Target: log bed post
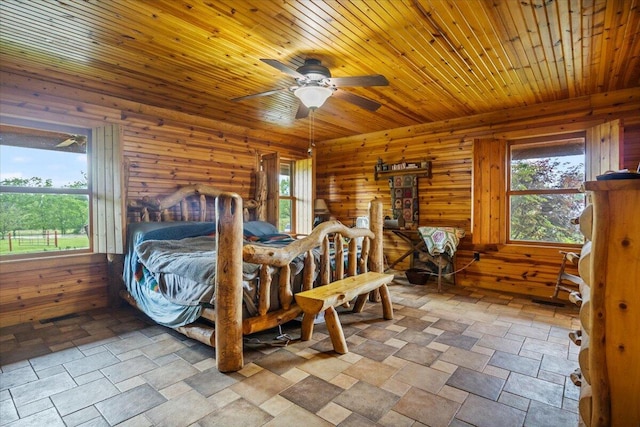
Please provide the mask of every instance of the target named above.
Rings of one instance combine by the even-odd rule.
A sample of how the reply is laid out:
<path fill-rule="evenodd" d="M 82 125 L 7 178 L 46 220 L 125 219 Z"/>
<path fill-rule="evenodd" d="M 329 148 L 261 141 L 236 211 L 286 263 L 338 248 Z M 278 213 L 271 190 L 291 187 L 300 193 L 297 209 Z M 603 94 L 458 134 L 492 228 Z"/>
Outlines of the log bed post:
<path fill-rule="evenodd" d="M 370 230 L 374 233 L 375 237 L 371 242 L 370 255 L 370 271 L 381 273 L 385 272 L 384 271 L 383 234 L 383 223 L 384 225 L 382 202 L 378 200 L 372 200 L 369 207 L 370 223 Z M 369 295 L 369 300 L 372 302 L 378 302 L 380 299 L 380 290 L 374 290 Z"/>
<path fill-rule="evenodd" d="M 383 214 L 382 202 L 378 200 L 372 200 L 370 207 L 370 230 L 374 233 L 375 237 L 371 243 L 370 264 L 370 270 L 376 272 L 384 273 L 384 265 L 383 242 L 382 244 L 383 236 L 383 224 L 384 222 L 382 212 Z"/>
<path fill-rule="evenodd" d="M 242 285 L 243 211 L 242 200 L 239 195 L 230 193 L 223 193 L 216 198 L 217 242 L 217 260 L 215 282 L 215 344 L 217 369 L 221 372 L 230 372 L 240 370 L 243 366 L 242 298 Z"/>

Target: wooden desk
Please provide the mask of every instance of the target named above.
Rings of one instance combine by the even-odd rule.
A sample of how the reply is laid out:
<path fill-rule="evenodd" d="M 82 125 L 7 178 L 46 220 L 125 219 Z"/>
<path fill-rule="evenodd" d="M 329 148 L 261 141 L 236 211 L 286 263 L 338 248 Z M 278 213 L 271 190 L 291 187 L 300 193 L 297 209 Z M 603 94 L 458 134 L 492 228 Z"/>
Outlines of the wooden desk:
<path fill-rule="evenodd" d="M 449 269 L 453 273 L 455 272 L 455 257 L 450 257 L 446 254 L 433 256 L 428 253 L 424 240 L 417 230 L 405 229 L 385 228 L 384 231 L 390 231 L 401 239 L 409 244 L 410 248 L 398 258 L 392 261 L 390 260 L 386 270 L 389 270 L 409 256 L 418 253 L 425 254 L 438 268 L 437 274 L 438 282 L 438 292 L 441 291 L 442 276 L 445 269 Z M 414 258 L 410 258 L 410 267 L 414 268 Z M 453 274 L 453 284 L 456 284 L 455 274 Z"/>
<path fill-rule="evenodd" d="M 389 231 L 391 232 L 409 244 L 410 249 L 408 250 L 394 261 L 389 263 L 387 269 L 392 269 L 396 265 L 415 252 L 422 252 L 426 251 L 426 246 L 424 241 L 419 234 L 417 230 L 403 229 L 384 229 L 385 231 Z M 413 267 L 413 257 L 410 261 L 410 266 Z"/>

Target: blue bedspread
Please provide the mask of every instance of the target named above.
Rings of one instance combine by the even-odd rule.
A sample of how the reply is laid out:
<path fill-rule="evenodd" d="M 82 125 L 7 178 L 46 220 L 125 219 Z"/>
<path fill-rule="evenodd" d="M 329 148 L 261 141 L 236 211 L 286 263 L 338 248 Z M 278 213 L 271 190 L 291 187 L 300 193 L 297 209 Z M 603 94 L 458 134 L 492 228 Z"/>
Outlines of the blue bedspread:
<path fill-rule="evenodd" d="M 123 277 L 128 290 L 136 301 L 140 309 L 156 322 L 162 325 L 175 328 L 193 322 L 200 316 L 203 305 L 214 304 L 214 287 L 216 267 L 216 254 L 215 223 L 130 223 L 128 249 L 125 259 L 125 269 Z M 289 236 L 274 232 L 272 225 L 251 223 L 247 225 L 245 240 L 254 244 L 285 245 L 294 240 Z M 246 285 L 258 276 L 258 265 L 243 263 L 243 274 Z M 251 289 L 247 286 L 244 291 L 246 304 L 250 309 L 252 305 Z M 292 275 L 302 269 L 302 259 L 293 262 Z"/>

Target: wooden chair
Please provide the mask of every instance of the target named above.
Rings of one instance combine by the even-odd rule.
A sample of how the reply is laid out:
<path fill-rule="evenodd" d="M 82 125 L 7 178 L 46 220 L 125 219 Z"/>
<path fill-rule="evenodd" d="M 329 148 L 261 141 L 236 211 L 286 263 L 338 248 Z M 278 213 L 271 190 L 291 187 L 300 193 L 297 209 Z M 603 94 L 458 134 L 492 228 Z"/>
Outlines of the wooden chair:
<path fill-rule="evenodd" d="M 580 276 L 564 272 L 568 262 L 576 267 L 580 259 L 580 255 L 573 252 L 560 251 L 563 256 L 554 291 L 552 298 L 557 298 L 560 291 L 569 292 L 569 299 L 578 305 L 580 305 L 581 300 L 580 293 L 580 285 L 584 285 L 584 283 Z"/>

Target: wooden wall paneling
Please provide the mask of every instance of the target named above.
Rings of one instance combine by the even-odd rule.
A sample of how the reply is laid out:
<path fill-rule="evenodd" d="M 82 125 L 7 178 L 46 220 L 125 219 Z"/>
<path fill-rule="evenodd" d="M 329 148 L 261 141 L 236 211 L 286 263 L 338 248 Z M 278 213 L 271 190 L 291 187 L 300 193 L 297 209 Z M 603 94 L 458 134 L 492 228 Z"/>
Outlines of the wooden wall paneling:
<path fill-rule="evenodd" d="M 261 152 L 280 151 L 290 159 L 306 158 L 307 139 L 299 145 L 296 140 L 223 123 L 174 111 L 165 110 L 49 83 L 43 83 L 2 72 L 0 82 L 0 108 L 3 115 L 54 123 L 65 123 L 89 128 L 118 124 L 122 127 L 123 143 L 122 147 L 127 180 L 124 184 L 126 200 L 167 195 L 181 185 L 204 182 L 238 193 L 243 197 L 253 197 L 257 154 Z M 72 257 L 72 266 L 66 261 L 68 257 L 15 262 L 3 260 L 0 269 L 1 295 L 0 308 L 2 325 L 54 317 L 108 305 L 110 296 L 109 281 L 112 277 L 120 286 L 121 268 L 108 264 L 105 255 L 87 254 Z M 21 283 L 12 286 L 10 293 L 4 292 L 12 271 Z M 196 203 L 190 215 L 198 215 L 199 208 Z M 100 228 L 107 225 L 100 221 L 95 225 Z M 207 212 L 215 212 L 211 205 Z"/>
<path fill-rule="evenodd" d="M 490 147 L 493 140 L 478 140 L 474 142 L 473 158 L 474 162 L 473 169 L 473 182 L 476 183 L 472 190 L 474 201 L 474 205 L 472 213 L 473 217 L 472 231 L 474 242 L 490 242 L 490 217 L 476 214 L 482 210 L 484 206 L 491 206 L 490 193 L 490 167 L 491 159 L 490 152 Z"/>
<path fill-rule="evenodd" d="M 18 262 L 3 262 L 0 271 L 0 281 L 2 288 L 0 295 L 0 327 L 25 322 L 50 318 L 106 306 L 108 305 L 107 269 L 105 256 L 100 254 L 78 255 L 59 258 L 37 259 Z"/>
<path fill-rule="evenodd" d="M 460 273 L 457 281 L 458 285 L 483 287 L 500 291 L 526 293 L 543 298 L 551 297 L 561 257 L 558 250 L 578 250 L 573 247 L 540 247 L 494 244 L 505 240 L 503 235 L 495 235 L 481 244 L 476 242 L 476 233 L 471 217 L 478 203 L 472 181 L 475 139 L 496 140 L 516 139 L 528 136 L 573 133 L 620 117 L 632 129 L 640 127 L 640 90 L 634 89 L 607 94 L 578 98 L 569 102 L 560 101 L 522 108 L 400 128 L 320 142 L 317 149 L 317 197 L 327 199 L 334 215 L 346 223 L 350 222 L 349 213 L 361 208 L 361 202 L 375 196 L 383 202 L 385 215 L 390 215 L 390 196 L 386 179 L 375 181 L 372 173 L 378 156 L 386 162 L 407 161 L 424 157 L 432 161 L 433 175 L 428 179 L 419 179 L 420 225 L 456 226 L 463 228 L 469 233 L 461 241 L 457 255 L 457 267 L 472 261 L 474 251 L 481 252 L 481 260 Z M 390 233 L 385 233 L 384 240 L 386 257 L 394 259 L 410 248 Z M 506 174 L 495 169 L 493 180 L 505 186 Z M 504 219 L 499 217 L 479 218 L 488 228 L 491 221 L 495 224 Z M 625 138 L 625 156 L 634 151 L 632 139 Z M 500 212 L 504 212 L 506 200 L 493 200 Z M 491 181 L 490 168 L 481 168 Z M 403 263 L 398 268 L 408 268 L 408 263 Z M 498 230 L 503 234 L 506 228 L 499 226 Z"/>
<path fill-rule="evenodd" d="M 391 202 L 386 180 L 373 181 L 373 166 L 377 158 L 397 160 L 427 157 L 433 161 L 434 177 L 420 180 L 421 216 L 440 225 L 455 223 L 471 231 L 471 141 L 475 138 L 507 138 L 541 129 L 545 132 L 574 131 L 618 116 L 624 118 L 626 124 L 639 124 L 640 87 L 628 90 L 514 109 L 383 131 L 336 140 L 318 142 L 314 156 L 317 163 L 317 196 L 328 199 L 333 214 L 348 222 L 349 213 L 365 210 L 370 199 L 378 196 L 386 206 Z M 207 180 L 231 189 L 239 189 L 242 196 L 252 196 L 252 167 L 256 154 L 278 151 L 292 159 L 305 157 L 308 140 L 292 138 L 262 130 L 252 130 L 209 119 L 80 90 L 59 84 L 41 82 L 3 71 L 0 75 L 0 106 L 4 115 L 91 127 L 112 123 L 122 124 L 124 131 L 124 155 L 130 165 L 127 198 L 164 195 L 179 185 L 194 180 Z M 476 249 L 482 253 L 481 261 L 462 273 L 457 283 L 519 291 L 518 285 L 545 296 L 553 270 L 557 272 L 556 249 L 548 249 L 548 256 L 528 249 L 492 246 L 475 246 L 464 238 L 458 253 L 458 266 L 469 260 Z M 80 304 L 65 304 L 66 298 L 49 305 L 63 314 L 106 302 L 100 291 L 106 261 L 103 256 L 88 255 L 78 258 L 94 266 L 80 279 L 98 292 Z M 66 267 L 62 264 L 47 270 L 53 285 L 64 276 L 56 275 Z M 20 311 L 7 311 L 1 306 L 2 319 L 20 319 Z M 17 263 L 2 263 L 0 278 L 4 284 L 6 267 Z M 27 270 L 39 271 L 38 262 L 29 262 Z M 510 267 L 508 276 L 502 270 L 507 263 Z M 226 167 L 234 172 L 222 175 Z"/>
<path fill-rule="evenodd" d="M 596 180 L 597 176 L 609 171 L 616 171 L 620 169 L 622 164 L 621 151 L 622 148 L 620 139 L 623 135 L 621 132 L 621 120 L 614 120 L 587 129 L 586 136 L 587 154 L 588 152 L 586 167 L 587 174 L 586 181 Z"/>
<path fill-rule="evenodd" d="M 371 152 L 370 156 L 378 156 L 391 150 L 396 153 L 396 142 L 406 138 L 422 138 L 417 141 L 428 141 L 432 143 L 439 138 L 485 138 L 489 136 L 510 139 L 515 132 L 523 132 L 530 134 L 532 129 L 544 129 L 548 126 L 558 126 L 558 133 L 562 133 L 565 126 L 572 131 L 586 129 L 585 123 L 602 122 L 609 121 L 618 116 L 636 122 L 640 116 L 637 112 L 640 108 L 640 87 L 629 89 L 540 104 L 486 113 L 398 128 L 324 141 L 319 146 L 324 154 L 326 148 L 336 149 L 336 145 L 345 144 L 353 140 L 360 144 L 370 144 L 372 150 L 381 145 L 381 149 Z"/>
<path fill-rule="evenodd" d="M 69 270 L 52 270 L 54 266 L 50 266 L 38 271 L 19 271 L 20 275 L 14 279 L 5 277 L 7 280 L 3 282 L 3 293 L 0 297 L 0 303 L 5 304 L 10 303 L 14 300 L 18 300 L 22 302 L 30 298 L 49 295 L 58 295 L 64 289 L 82 289 L 82 284 L 86 281 L 84 277 L 91 276 L 95 273 L 101 274 L 104 271 L 98 266 L 81 262 L 75 265 Z M 48 281 L 44 281 L 42 271 L 48 269 L 47 276 Z M 34 285 L 30 287 L 24 286 L 32 282 Z M 63 283 L 54 283 L 62 280 L 66 281 Z"/>
<path fill-rule="evenodd" d="M 507 180 L 506 161 L 508 154 L 506 141 L 502 140 L 496 140 L 491 145 L 490 184 L 493 189 L 498 188 L 498 191 L 492 191 L 491 197 L 490 224 L 491 229 L 489 242 L 505 242 L 507 238 L 505 215 L 507 207 L 506 202 L 506 192 L 509 187 Z"/>
<path fill-rule="evenodd" d="M 2 94 L 2 115 L 14 117 L 30 117 L 44 122 L 57 123 L 62 123 L 79 127 L 90 128 L 103 125 L 105 122 L 120 123 L 121 114 L 119 110 L 86 102 L 85 92 L 75 93 L 70 89 L 48 83 L 39 83 L 34 80 L 21 77 L 16 80 L 13 79 L 14 75 L 0 71 L 0 86 Z M 56 87 L 63 96 L 55 96 L 50 93 L 49 87 Z M 25 85 L 31 89 L 24 90 Z"/>
<path fill-rule="evenodd" d="M 230 134 L 243 137 L 253 146 L 273 147 L 273 151 L 296 151 L 295 157 L 306 155 L 308 140 L 307 133 L 302 137 L 280 134 L 269 129 L 263 130 L 249 128 L 232 124 L 227 121 L 216 120 L 183 112 L 179 109 L 171 110 L 107 95 L 101 92 L 93 92 L 59 84 L 39 80 L 3 70 L 0 74 L 0 86 L 2 93 L 2 113 L 18 117 L 38 117 L 39 120 L 90 127 L 99 126 L 105 123 L 145 123 L 145 126 L 175 126 L 184 129 L 186 135 L 191 127 L 206 129 L 213 134 Z M 92 111 L 91 115 L 84 114 L 87 111 Z"/>
<path fill-rule="evenodd" d="M 221 139 L 215 130 L 195 132 L 191 129 L 164 125 L 149 127 L 147 122 L 137 122 L 126 127 L 125 155 L 130 161 L 129 199 L 139 198 L 148 194 L 162 195 L 174 190 L 177 186 L 192 183 L 209 183 L 228 191 L 236 192 L 245 198 L 252 197 L 253 181 L 256 168 L 256 148 L 251 147 L 243 138 L 230 134 Z"/>
<path fill-rule="evenodd" d="M 631 171 L 636 171 L 640 172 L 640 126 L 633 126 L 627 125 L 627 121 L 625 121 L 624 132 L 624 154 L 623 167 Z"/>
<path fill-rule="evenodd" d="M 488 139 L 480 139 L 475 141 L 473 154 L 474 164 L 473 169 L 474 177 L 473 191 L 474 199 L 473 222 L 473 242 L 478 244 L 501 243 L 505 241 L 504 223 L 503 219 L 505 210 L 505 197 L 500 197 L 496 194 L 505 194 L 506 188 L 505 158 L 506 154 L 506 142 L 502 140 Z"/>
<path fill-rule="evenodd" d="M 542 298 L 549 298 L 553 293 L 555 282 L 562 257 L 558 248 L 546 247 L 522 247 L 510 248 L 506 246 L 496 247 L 471 246 L 471 249 L 479 251 L 481 255 L 480 261 L 460 273 L 457 278 L 457 284 L 493 289 L 503 292 L 526 294 Z M 472 255 L 469 249 L 459 250 L 457 257 L 457 268 L 471 261 Z M 465 244 L 461 244 L 460 249 L 464 248 Z"/>

